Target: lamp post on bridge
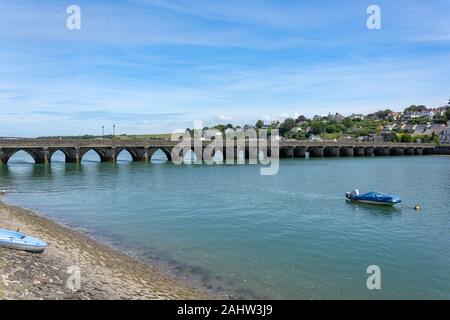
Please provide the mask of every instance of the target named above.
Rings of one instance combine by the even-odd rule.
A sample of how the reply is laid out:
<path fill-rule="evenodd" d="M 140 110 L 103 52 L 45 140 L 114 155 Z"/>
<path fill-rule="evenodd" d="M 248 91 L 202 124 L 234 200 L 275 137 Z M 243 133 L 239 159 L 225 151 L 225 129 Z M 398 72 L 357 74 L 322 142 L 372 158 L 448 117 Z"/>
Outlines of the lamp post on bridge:
<path fill-rule="evenodd" d="M 116 126 L 114 123 L 113 126 L 113 137 L 114 147 L 115 145 L 115 140 L 116 142 L 115 137 Z"/>

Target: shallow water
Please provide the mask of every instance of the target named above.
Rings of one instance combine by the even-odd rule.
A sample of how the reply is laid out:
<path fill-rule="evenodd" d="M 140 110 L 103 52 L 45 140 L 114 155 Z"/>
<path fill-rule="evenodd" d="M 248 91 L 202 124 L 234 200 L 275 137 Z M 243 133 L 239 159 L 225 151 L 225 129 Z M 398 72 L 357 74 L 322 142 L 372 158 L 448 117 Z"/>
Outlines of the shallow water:
<path fill-rule="evenodd" d="M 285 298 L 290 299 L 365 298 L 422 298 L 427 299 L 450 298 L 450 158 L 437 156 L 415 157 L 309 159 L 305 160 L 282 160 L 279 172 L 276 176 L 260 176 L 258 166 L 194 165 L 177 166 L 160 161 L 148 163 L 131 163 L 125 156 L 116 164 L 95 162 L 94 156 L 80 164 L 66 164 L 56 158 L 48 166 L 30 164 L 24 155 L 17 155 L 8 166 L 0 166 L 0 189 L 8 189 L 6 201 L 12 204 L 29 207 L 57 220 L 85 230 L 96 238 L 133 252 L 141 259 L 155 263 L 171 272 L 216 290 L 228 292 L 239 297 Z M 378 191 L 399 195 L 404 202 L 394 208 L 351 204 L 344 201 L 344 193 L 356 187 L 361 191 Z M 381 269 L 381 290 L 367 290 L 368 265 L 378 265 Z M 422 210 L 414 211 L 415 204 L 420 204 Z"/>

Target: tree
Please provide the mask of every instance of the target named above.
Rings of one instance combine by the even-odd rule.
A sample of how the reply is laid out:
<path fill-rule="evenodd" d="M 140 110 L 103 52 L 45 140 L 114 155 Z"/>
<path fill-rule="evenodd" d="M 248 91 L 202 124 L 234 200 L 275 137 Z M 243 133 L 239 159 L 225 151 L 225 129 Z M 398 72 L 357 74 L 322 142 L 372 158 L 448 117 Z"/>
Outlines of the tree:
<path fill-rule="evenodd" d="M 346 117 L 346 119 L 345 117 L 342 123 L 345 127 L 347 129 L 352 127 L 353 126 L 353 122 L 351 118 L 350 117 Z"/>
<path fill-rule="evenodd" d="M 296 118 L 295 122 L 298 123 L 307 121 L 307 119 L 304 115 L 300 115 L 300 116 Z"/>
<path fill-rule="evenodd" d="M 255 125 L 256 128 L 259 129 L 263 128 L 264 124 L 265 123 L 261 120 L 258 120 Z"/>
<path fill-rule="evenodd" d="M 286 118 L 288 119 L 285 119 L 281 126 L 280 131 L 280 133 L 283 137 L 285 133 L 290 131 L 290 130 L 296 126 L 295 120 L 291 118 Z"/>
<path fill-rule="evenodd" d="M 412 135 L 408 133 L 404 133 L 406 134 L 403 134 L 401 138 L 401 142 L 407 142 L 405 143 L 413 142 L 414 140 Z"/>
<path fill-rule="evenodd" d="M 325 130 L 325 124 L 321 121 L 313 121 L 311 124 L 311 131 L 314 135 L 318 135 L 324 132 Z"/>

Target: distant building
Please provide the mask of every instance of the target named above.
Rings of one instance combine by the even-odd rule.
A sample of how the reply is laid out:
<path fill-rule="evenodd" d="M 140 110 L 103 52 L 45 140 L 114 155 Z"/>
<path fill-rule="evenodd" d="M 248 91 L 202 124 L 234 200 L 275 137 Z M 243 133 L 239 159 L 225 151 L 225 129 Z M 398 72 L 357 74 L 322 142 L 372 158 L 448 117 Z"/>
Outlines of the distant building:
<path fill-rule="evenodd" d="M 362 140 L 365 142 L 383 142 L 383 137 L 381 135 L 373 134 L 369 134 L 367 135 L 362 137 Z"/>
<path fill-rule="evenodd" d="M 394 123 L 395 124 L 388 124 L 383 126 L 383 130 L 387 131 L 391 131 L 398 126 Z"/>
<path fill-rule="evenodd" d="M 342 121 L 346 118 L 344 116 L 339 113 L 335 113 L 334 115 L 329 114 L 328 117 L 330 120 L 334 120 L 338 122 Z"/>
<path fill-rule="evenodd" d="M 322 138 L 318 137 L 316 137 L 316 136 L 312 134 L 312 136 L 311 134 L 308 138 L 309 141 L 323 141 Z"/>
<path fill-rule="evenodd" d="M 395 141 L 395 133 L 393 132 L 382 132 L 381 135 L 383 139 L 383 142 L 391 142 Z"/>
<path fill-rule="evenodd" d="M 354 114 L 350 115 L 350 119 L 354 120 L 359 119 L 357 120 L 362 120 L 366 117 L 362 114 L 356 114 L 352 113 Z"/>
<path fill-rule="evenodd" d="M 426 129 L 422 134 L 430 136 L 434 133 L 434 134 L 438 136 L 442 135 L 443 131 L 447 128 L 445 124 L 432 124 L 428 126 L 427 127 Z"/>
<path fill-rule="evenodd" d="M 426 130 L 428 126 L 426 125 L 416 125 L 413 132 L 411 132 L 415 135 L 420 135 L 424 134 L 424 133 Z"/>
<path fill-rule="evenodd" d="M 369 142 L 390 142 L 394 141 L 395 137 L 395 133 L 393 132 L 383 132 L 380 134 L 369 134 L 363 137 L 362 136 L 362 141 Z"/>
<path fill-rule="evenodd" d="M 447 124 L 447 127 L 441 132 L 440 139 L 440 143 L 443 144 L 450 144 L 450 120 Z"/>
<path fill-rule="evenodd" d="M 393 120 L 400 120 L 402 116 L 402 112 L 392 112 L 388 114 L 388 117 L 392 119 Z"/>
<path fill-rule="evenodd" d="M 400 118 L 403 120 L 409 121 L 409 120 L 417 118 L 427 118 L 431 119 L 435 116 L 438 115 L 442 115 L 444 111 L 444 109 L 440 108 L 426 108 L 419 111 L 410 111 L 404 112 L 402 117 Z"/>
<path fill-rule="evenodd" d="M 403 132 L 409 133 L 413 133 L 418 125 L 414 124 L 406 124 L 401 128 Z"/>

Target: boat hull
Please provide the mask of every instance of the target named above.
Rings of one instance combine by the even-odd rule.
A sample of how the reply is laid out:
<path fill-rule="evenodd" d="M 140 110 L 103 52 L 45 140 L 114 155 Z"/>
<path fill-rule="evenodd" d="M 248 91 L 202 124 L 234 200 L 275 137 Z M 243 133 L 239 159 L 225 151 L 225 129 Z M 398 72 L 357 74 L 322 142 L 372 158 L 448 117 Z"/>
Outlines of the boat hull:
<path fill-rule="evenodd" d="M 397 196 L 384 194 L 376 192 L 367 192 L 369 193 L 361 194 L 363 195 L 348 193 L 346 194 L 346 198 L 350 201 L 358 203 L 362 203 L 378 205 L 392 206 L 401 202 L 401 199 Z"/>
<path fill-rule="evenodd" d="M 0 240 L 0 248 L 5 248 L 18 250 L 35 253 L 42 253 L 44 250 L 45 252 L 46 247 L 29 245 L 23 244 L 19 244 L 11 242 L 3 241 Z"/>
<path fill-rule="evenodd" d="M 347 199 L 351 202 L 356 203 L 362 203 L 376 205 L 393 206 L 399 202 L 395 203 L 381 202 L 366 200 L 359 200 Z"/>
<path fill-rule="evenodd" d="M 18 250 L 30 252 L 37 253 L 43 252 L 47 247 L 47 243 L 37 238 L 26 235 L 17 231 L 6 230 L 4 229 L 0 229 L 0 248 L 5 248 Z"/>

